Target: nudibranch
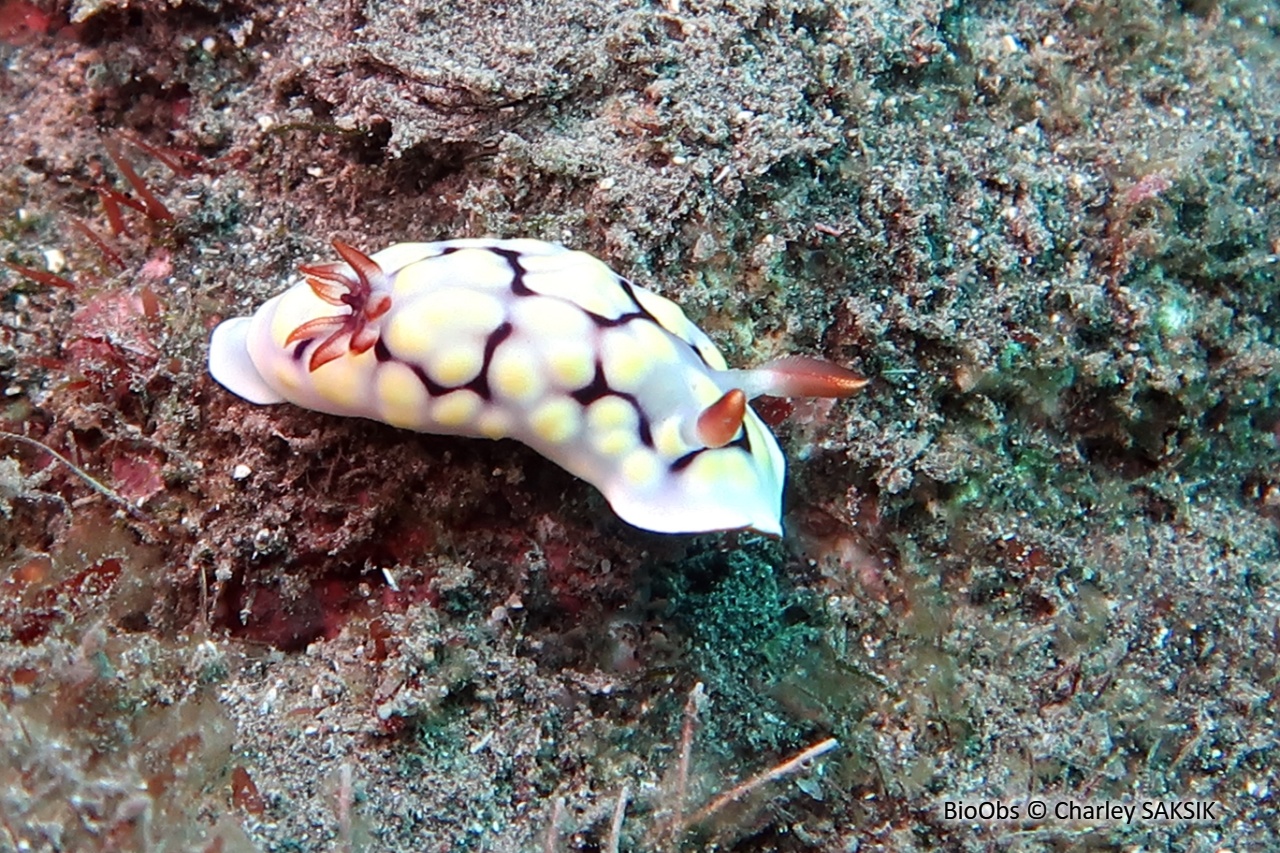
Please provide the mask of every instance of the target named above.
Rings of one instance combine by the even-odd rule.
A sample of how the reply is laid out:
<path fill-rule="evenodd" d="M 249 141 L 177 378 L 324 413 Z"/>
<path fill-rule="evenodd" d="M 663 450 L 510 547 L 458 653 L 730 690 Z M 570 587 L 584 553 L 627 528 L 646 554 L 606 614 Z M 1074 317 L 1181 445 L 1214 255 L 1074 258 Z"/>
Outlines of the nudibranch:
<path fill-rule="evenodd" d="M 249 316 L 229 319 L 213 330 L 208 370 L 228 390 L 255 404 L 289 403 L 337 415 L 359 416 L 422 432 L 517 439 L 598 488 L 621 519 L 652 532 L 685 533 L 745 528 L 780 536 L 785 461 L 775 437 L 746 402 L 757 396 L 848 396 L 868 380 L 831 362 L 798 356 L 781 358 L 754 369 L 730 369 L 712 341 L 672 301 L 626 280 L 590 254 L 536 240 L 463 239 L 395 245 L 369 256 L 335 239 L 339 262 L 300 266 L 301 278 Z"/>

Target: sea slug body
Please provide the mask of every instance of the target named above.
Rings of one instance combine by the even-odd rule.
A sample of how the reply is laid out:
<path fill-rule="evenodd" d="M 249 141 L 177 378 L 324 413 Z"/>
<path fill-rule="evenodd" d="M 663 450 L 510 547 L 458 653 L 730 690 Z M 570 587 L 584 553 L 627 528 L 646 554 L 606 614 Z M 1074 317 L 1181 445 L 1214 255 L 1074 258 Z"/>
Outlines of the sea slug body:
<path fill-rule="evenodd" d="M 460 239 L 440 242 L 395 244 L 371 256 L 334 240 L 341 262 L 301 266 L 302 279 L 261 306 L 253 316 L 229 319 L 215 328 L 210 344 L 209 371 L 226 389 L 255 404 L 287 402 L 336 415 L 359 416 L 422 432 L 517 439 L 601 490 L 618 516 L 638 527 L 657 532 L 681 533 L 748 528 L 779 536 L 785 463 L 777 441 L 746 401 L 756 396 L 848 396 L 867 384 L 859 375 L 821 360 L 792 355 L 755 369 L 730 369 L 714 344 L 672 301 L 627 281 L 591 255 L 537 240 Z"/>

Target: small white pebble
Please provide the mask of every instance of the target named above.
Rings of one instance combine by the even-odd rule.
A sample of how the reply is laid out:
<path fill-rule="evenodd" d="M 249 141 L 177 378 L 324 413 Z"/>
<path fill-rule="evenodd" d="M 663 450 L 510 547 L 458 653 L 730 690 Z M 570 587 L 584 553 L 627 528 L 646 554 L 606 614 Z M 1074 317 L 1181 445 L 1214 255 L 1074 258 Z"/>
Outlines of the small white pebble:
<path fill-rule="evenodd" d="M 244 24 L 230 28 L 229 31 L 232 41 L 237 48 L 243 48 L 247 42 L 248 37 L 254 33 L 254 21 L 248 20 Z"/>
<path fill-rule="evenodd" d="M 65 255 L 61 250 L 55 249 L 43 250 L 47 270 L 52 273 L 60 273 L 65 269 L 67 264 Z"/>
<path fill-rule="evenodd" d="M 207 53 L 213 53 L 217 47 L 217 39 L 212 36 L 207 36 L 202 40 L 201 45 L 202 49 Z"/>
<path fill-rule="evenodd" d="M 272 686 L 265 694 L 262 701 L 259 705 L 259 714 L 264 716 L 271 713 L 278 698 L 279 692 L 276 686 Z"/>
<path fill-rule="evenodd" d="M 599 189 L 605 191 L 613 189 L 616 184 L 616 180 L 612 177 L 605 177 L 600 180 L 597 185 Z"/>
<path fill-rule="evenodd" d="M 265 114 L 257 116 L 256 121 L 261 131 L 266 132 L 271 130 L 275 124 L 274 118 Z"/>
<path fill-rule="evenodd" d="M 242 463 L 236 465 L 231 472 L 232 479 L 239 481 L 245 480 L 252 475 L 253 471 L 248 465 Z"/>
<path fill-rule="evenodd" d="M 306 168 L 307 174 L 315 178 L 319 178 L 323 176 L 324 172 L 322 167 L 313 165 Z"/>
<path fill-rule="evenodd" d="M 395 592 L 400 592 L 400 588 L 392 571 L 390 568 L 383 567 L 381 570 L 388 587 Z"/>

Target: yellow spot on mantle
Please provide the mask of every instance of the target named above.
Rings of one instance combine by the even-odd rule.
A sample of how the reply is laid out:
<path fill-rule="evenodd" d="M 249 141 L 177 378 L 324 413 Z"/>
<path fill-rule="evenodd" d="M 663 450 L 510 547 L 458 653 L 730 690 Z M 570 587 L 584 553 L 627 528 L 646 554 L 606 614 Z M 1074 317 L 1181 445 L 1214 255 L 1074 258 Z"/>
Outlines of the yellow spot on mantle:
<path fill-rule="evenodd" d="M 393 286 L 393 294 L 398 297 L 411 297 L 425 293 L 428 298 L 454 290 L 449 283 L 466 281 L 470 292 L 484 291 L 501 292 L 509 288 L 512 272 L 505 259 L 484 249 L 468 248 L 445 255 L 434 255 L 405 266 L 396 273 Z"/>
<path fill-rule="evenodd" d="M 348 353 L 322 366 L 309 374 L 312 386 L 321 398 L 338 407 L 350 410 L 359 410 L 366 401 L 372 382 L 371 373 L 376 364 L 372 349 L 358 355 Z"/>
<path fill-rule="evenodd" d="M 552 443 L 561 443 L 573 437 L 580 431 L 582 423 L 581 407 L 571 399 L 557 397 L 544 402 L 529 414 L 529 424 L 536 435 L 543 440 Z"/>
<path fill-rule="evenodd" d="M 634 287 L 634 291 L 638 302 L 664 328 L 682 339 L 688 339 L 690 323 L 683 311 L 673 301 L 640 287 Z"/>
<path fill-rule="evenodd" d="M 624 429 L 614 429 L 603 432 L 592 432 L 590 440 L 592 447 L 600 454 L 606 456 L 618 456 L 634 448 L 639 442 L 639 437 L 635 431 Z"/>
<path fill-rule="evenodd" d="M 446 394 L 435 400 L 431 409 L 432 418 L 442 426 L 456 429 L 474 422 L 483 405 L 482 399 L 471 390 L 458 390 Z"/>
<path fill-rule="evenodd" d="M 589 344 L 585 339 L 554 341 L 545 347 L 544 354 L 549 372 L 559 385 L 565 389 L 572 390 L 586 386 L 594 376 L 595 366 L 593 353 Z"/>
<path fill-rule="evenodd" d="M 500 301 L 490 294 L 457 288 L 447 288 L 395 301 L 384 327 L 384 341 L 391 352 L 400 358 L 426 365 L 441 351 L 464 345 L 482 350 L 484 337 L 503 323 L 505 311 Z"/>
<path fill-rule="evenodd" d="M 522 262 L 527 272 L 526 283 L 530 289 L 540 294 L 561 298 L 577 305 L 583 309 L 613 320 L 633 308 L 629 298 L 618 283 L 616 274 L 598 259 L 586 253 L 574 251 L 545 256 L 524 256 Z"/>
<path fill-rule="evenodd" d="M 699 454 L 688 467 L 684 473 L 696 490 L 706 493 L 723 494 L 727 493 L 744 494 L 759 489 L 759 479 L 749 456 L 738 447 L 707 451 Z"/>
<path fill-rule="evenodd" d="M 276 347 L 284 348 L 284 342 L 293 331 L 303 324 L 319 317 L 340 316 L 350 313 L 348 308 L 332 306 L 318 298 L 306 283 L 293 286 L 272 299 L 277 300 L 274 310 L 269 308 L 270 302 L 266 303 L 259 311 L 272 310 L 270 318 L 270 337 Z"/>
<path fill-rule="evenodd" d="M 539 340 L 587 338 L 595 326 L 582 309 L 570 302 L 558 298 L 538 296 L 523 296 L 511 302 L 510 313 L 512 324 L 531 338 Z"/>
<path fill-rule="evenodd" d="M 435 353 L 426 360 L 426 368 L 428 375 L 440 384 L 451 387 L 467 383 L 478 375 L 483 365 L 483 352 L 470 343 L 457 343 Z"/>
<path fill-rule="evenodd" d="M 625 429 L 634 432 L 638 430 L 638 417 L 632 405 L 626 401 L 616 396 L 606 396 L 591 404 L 587 411 L 588 427 L 593 432 L 603 432 L 615 429 Z"/>
<path fill-rule="evenodd" d="M 621 463 L 621 474 L 630 487 L 642 489 L 649 487 L 656 483 L 662 471 L 662 467 L 655 454 L 646 449 L 637 449 L 630 453 Z"/>
<path fill-rule="evenodd" d="M 493 406 L 486 406 L 479 414 L 476 420 L 476 425 L 479 435 L 495 440 L 511 436 L 513 423 L 512 418 L 508 412 Z"/>
<path fill-rule="evenodd" d="M 544 394 L 546 384 L 545 378 L 541 373 L 538 365 L 525 348 L 511 342 L 507 342 L 498 347 L 490 364 L 489 379 L 492 387 L 501 395 L 510 400 L 520 402 L 531 402 Z"/>
<path fill-rule="evenodd" d="M 421 381 L 408 366 L 394 362 L 380 364 L 376 372 L 376 391 L 379 402 L 379 418 L 394 426 L 410 429 L 422 429 L 427 422 L 429 396 Z"/>
<path fill-rule="evenodd" d="M 305 370 L 305 362 L 301 364 L 294 362 L 291 358 L 279 357 L 273 367 L 277 386 L 292 394 L 296 394 L 304 387 L 299 376 L 299 369 Z"/>
<path fill-rule="evenodd" d="M 606 380 L 612 389 L 627 392 L 634 392 L 648 376 L 653 363 L 645 349 L 625 328 L 608 329 L 601 337 L 601 349 L 602 363 Z"/>
<path fill-rule="evenodd" d="M 656 450 L 668 461 L 674 461 L 694 448 L 685 439 L 682 434 L 682 425 L 680 419 L 675 417 L 670 417 L 660 422 L 654 427 L 653 432 Z"/>

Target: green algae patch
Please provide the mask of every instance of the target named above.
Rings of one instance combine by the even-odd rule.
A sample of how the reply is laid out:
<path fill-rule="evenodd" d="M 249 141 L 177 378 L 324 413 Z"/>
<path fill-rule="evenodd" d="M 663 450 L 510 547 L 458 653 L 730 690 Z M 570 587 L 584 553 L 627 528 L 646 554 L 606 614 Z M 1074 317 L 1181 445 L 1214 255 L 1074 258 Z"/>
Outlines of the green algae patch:
<path fill-rule="evenodd" d="M 758 540 L 729 551 L 709 550 L 694 555 L 657 578 L 657 592 L 667 599 L 667 615 L 688 631 L 683 663 L 704 683 L 711 709 L 703 716 L 702 748 L 728 755 L 786 751 L 808 743 L 820 727 L 814 717 L 825 716 L 819 688 L 812 674 L 822 655 L 822 617 L 815 597 L 788 584 L 781 545 Z"/>

